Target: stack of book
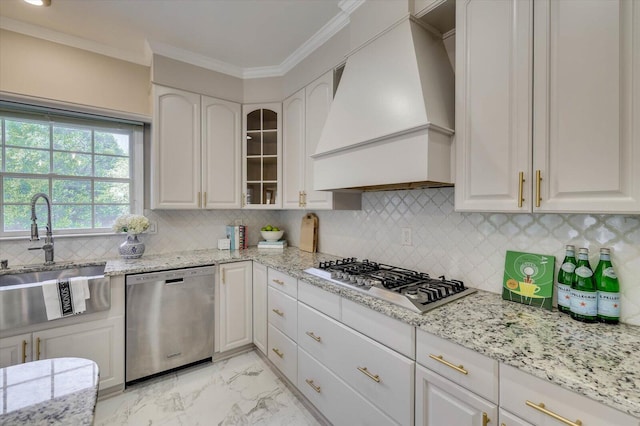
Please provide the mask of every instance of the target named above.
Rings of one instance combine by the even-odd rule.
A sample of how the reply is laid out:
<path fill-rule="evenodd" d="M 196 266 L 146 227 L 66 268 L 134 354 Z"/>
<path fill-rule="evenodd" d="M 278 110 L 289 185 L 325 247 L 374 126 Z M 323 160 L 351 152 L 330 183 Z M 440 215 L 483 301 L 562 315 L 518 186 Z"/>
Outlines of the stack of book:
<path fill-rule="evenodd" d="M 259 241 L 258 244 L 258 248 L 261 249 L 265 248 L 268 249 L 282 249 L 288 246 L 286 240 L 280 240 L 278 241 Z"/>
<path fill-rule="evenodd" d="M 230 241 L 230 250 L 246 249 L 248 246 L 246 225 L 227 225 L 227 237 Z"/>

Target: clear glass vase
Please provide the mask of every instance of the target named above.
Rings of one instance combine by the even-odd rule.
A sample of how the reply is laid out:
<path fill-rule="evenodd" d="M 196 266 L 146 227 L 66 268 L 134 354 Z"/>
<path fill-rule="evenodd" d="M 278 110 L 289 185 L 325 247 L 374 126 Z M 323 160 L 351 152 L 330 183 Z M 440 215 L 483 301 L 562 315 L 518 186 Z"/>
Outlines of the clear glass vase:
<path fill-rule="evenodd" d="M 128 234 L 126 240 L 119 247 L 119 253 L 122 258 L 127 259 L 135 259 L 140 258 L 143 254 L 145 250 L 145 244 L 139 240 L 137 234 Z"/>

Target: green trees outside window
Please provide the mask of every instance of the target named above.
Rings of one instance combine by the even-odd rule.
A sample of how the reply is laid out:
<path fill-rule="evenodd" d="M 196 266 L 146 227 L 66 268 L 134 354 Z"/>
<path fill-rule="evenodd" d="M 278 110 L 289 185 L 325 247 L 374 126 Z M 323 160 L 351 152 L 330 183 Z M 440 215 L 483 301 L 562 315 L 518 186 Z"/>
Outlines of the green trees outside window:
<path fill-rule="evenodd" d="M 24 114 L 0 110 L 0 182 L 2 211 L 0 235 L 8 235 L 29 230 L 31 222 L 30 201 L 34 193 L 42 192 L 49 195 L 52 201 L 52 217 L 54 231 L 73 230 L 82 232 L 109 228 L 119 215 L 132 212 L 133 184 L 133 128 L 128 125 L 115 125 L 111 123 L 87 122 L 76 119 L 52 118 L 48 116 Z M 46 210 L 43 202 L 37 206 L 36 214 L 39 218 L 46 219 Z"/>

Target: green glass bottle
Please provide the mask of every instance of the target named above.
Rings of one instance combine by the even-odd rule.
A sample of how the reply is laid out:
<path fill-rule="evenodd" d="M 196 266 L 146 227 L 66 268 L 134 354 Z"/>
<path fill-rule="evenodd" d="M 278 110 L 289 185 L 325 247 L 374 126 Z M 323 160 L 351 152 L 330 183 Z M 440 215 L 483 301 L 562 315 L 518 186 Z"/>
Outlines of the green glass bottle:
<path fill-rule="evenodd" d="M 570 314 L 571 310 L 571 291 L 574 272 L 577 264 L 575 256 L 575 247 L 572 245 L 566 245 L 565 250 L 565 257 L 561 266 L 558 272 L 557 281 L 557 302 L 559 311 L 563 313 Z"/>
<path fill-rule="evenodd" d="M 620 295 L 619 282 L 616 274 L 613 268 L 610 256 L 610 249 L 606 248 L 600 248 L 600 260 L 598 265 L 594 274 L 596 283 L 598 304 L 597 317 L 600 322 L 612 324 L 618 324 L 620 316 Z"/>
<path fill-rule="evenodd" d="M 597 322 L 597 290 L 595 281 L 592 270 L 589 263 L 588 252 L 588 248 L 579 248 L 577 263 L 572 282 L 571 299 L 571 317 L 576 320 L 584 322 Z"/>

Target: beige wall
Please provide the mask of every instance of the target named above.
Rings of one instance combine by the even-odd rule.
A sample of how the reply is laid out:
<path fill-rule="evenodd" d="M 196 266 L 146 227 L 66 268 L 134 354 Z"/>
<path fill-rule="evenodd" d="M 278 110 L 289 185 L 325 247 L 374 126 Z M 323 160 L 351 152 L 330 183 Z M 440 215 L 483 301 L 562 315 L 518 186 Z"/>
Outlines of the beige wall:
<path fill-rule="evenodd" d="M 239 78 L 179 61 L 159 55 L 153 55 L 153 61 L 151 79 L 153 83 L 206 95 L 230 101 L 242 103 L 243 99 L 243 80 Z"/>
<path fill-rule="evenodd" d="M 6 92 L 119 111 L 147 116 L 151 116 L 150 87 L 150 68 L 86 51 L 5 30 L 0 30 L 0 90 Z"/>
<path fill-rule="evenodd" d="M 328 71 L 345 61 L 346 57 L 350 50 L 350 33 L 348 25 L 337 33 L 329 40 L 312 53 L 288 72 L 284 78 L 283 87 L 284 98 L 285 98 L 296 92 Z"/>

